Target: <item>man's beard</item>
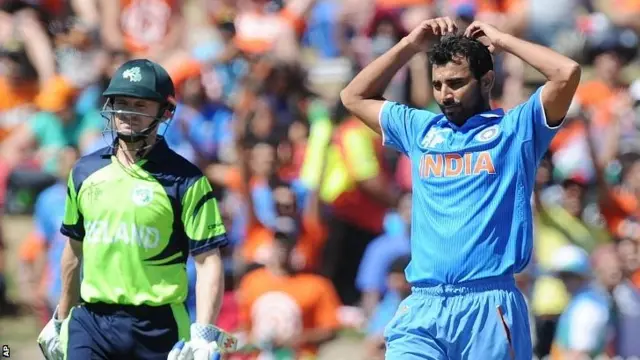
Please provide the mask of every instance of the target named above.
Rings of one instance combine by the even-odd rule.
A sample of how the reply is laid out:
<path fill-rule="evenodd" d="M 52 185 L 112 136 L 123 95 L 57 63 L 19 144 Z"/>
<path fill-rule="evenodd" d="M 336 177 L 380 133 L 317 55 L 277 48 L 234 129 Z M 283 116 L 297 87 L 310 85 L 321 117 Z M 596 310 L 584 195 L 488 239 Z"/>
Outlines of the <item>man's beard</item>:
<path fill-rule="evenodd" d="M 490 109 L 488 103 L 482 93 L 479 86 L 475 86 L 474 93 L 472 97 L 473 101 L 473 104 L 464 104 L 461 102 L 454 102 L 450 104 L 443 104 L 437 103 L 442 112 L 447 118 L 451 122 L 459 126 L 463 125 L 468 119 L 478 114 L 486 111 Z M 456 113 L 448 116 L 446 110 L 450 108 L 457 109 Z"/>

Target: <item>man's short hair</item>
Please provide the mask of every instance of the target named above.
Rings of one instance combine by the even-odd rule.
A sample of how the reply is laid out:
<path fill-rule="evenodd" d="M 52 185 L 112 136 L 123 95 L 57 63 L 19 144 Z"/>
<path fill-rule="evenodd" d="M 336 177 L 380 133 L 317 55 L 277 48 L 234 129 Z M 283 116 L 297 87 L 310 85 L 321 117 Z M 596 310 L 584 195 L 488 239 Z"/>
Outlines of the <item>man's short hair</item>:
<path fill-rule="evenodd" d="M 493 69 L 493 62 L 491 54 L 488 48 L 479 41 L 462 35 L 446 35 L 441 38 L 440 41 L 431 48 L 428 53 L 429 60 L 432 65 L 441 66 L 453 61 L 457 58 L 465 58 L 469 64 L 470 71 L 476 79 L 479 79 L 489 71 Z"/>

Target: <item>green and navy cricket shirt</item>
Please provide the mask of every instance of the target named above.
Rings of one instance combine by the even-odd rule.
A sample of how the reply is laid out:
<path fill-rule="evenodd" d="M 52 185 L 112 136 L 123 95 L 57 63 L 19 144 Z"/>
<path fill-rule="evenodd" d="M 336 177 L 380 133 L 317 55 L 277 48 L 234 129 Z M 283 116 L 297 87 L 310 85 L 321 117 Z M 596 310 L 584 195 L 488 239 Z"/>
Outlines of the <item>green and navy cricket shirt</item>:
<path fill-rule="evenodd" d="M 193 256 L 227 245 L 227 236 L 210 184 L 198 168 L 168 148 L 164 139 L 160 139 L 147 156 L 130 167 L 126 167 L 117 160 L 111 146 L 79 159 L 69 176 L 64 220 L 61 229 L 62 234 L 83 243 L 83 277 L 81 285 L 81 296 L 84 302 L 99 302 L 129 305 L 159 305 L 183 303 L 187 296 L 186 260 L 189 254 Z"/>

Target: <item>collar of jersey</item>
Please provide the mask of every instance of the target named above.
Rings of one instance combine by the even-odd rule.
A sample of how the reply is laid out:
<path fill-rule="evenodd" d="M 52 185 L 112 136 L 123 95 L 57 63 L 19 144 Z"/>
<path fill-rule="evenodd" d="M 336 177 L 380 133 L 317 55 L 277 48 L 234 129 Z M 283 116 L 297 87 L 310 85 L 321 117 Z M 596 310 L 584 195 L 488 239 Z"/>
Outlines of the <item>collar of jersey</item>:
<path fill-rule="evenodd" d="M 144 160 L 150 161 L 156 163 L 161 163 L 167 159 L 167 153 L 169 152 L 169 148 L 164 138 L 164 137 L 159 136 L 157 141 L 150 150 L 144 158 Z M 104 158 L 110 158 L 111 156 L 115 156 L 116 147 L 112 145 L 103 149 L 101 156 Z"/>
<path fill-rule="evenodd" d="M 495 109 L 477 114 L 468 119 L 462 126 L 458 126 L 450 121 L 443 115 L 437 123 L 438 127 L 448 127 L 454 130 L 462 130 L 467 129 L 474 128 L 481 125 L 486 123 L 487 121 L 502 117 L 504 116 L 504 110 L 500 108 Z"/>

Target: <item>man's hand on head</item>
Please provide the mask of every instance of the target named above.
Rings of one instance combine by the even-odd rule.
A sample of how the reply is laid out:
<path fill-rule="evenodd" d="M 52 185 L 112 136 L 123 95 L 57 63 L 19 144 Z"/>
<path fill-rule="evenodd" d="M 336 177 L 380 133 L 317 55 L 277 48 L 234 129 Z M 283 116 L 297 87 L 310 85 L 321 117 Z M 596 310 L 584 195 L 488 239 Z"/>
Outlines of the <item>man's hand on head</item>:
<path fill-rule="evenodd" d="M 493 53 L 502 50 L 501 45 L 502 38 L 506 35 L 495 27 L 486 23 L 479 21 L 475 21 L 469 25 L 465 31 L 464 35 L 471 38 L 476 39 L 488 47 L 490 52 Z"/>
<path fill-rule="evenodd" d="M 447 17 L 442 17 L 423 21 L 420 25 L 410 32 L 403 40 L 407 42 L 416 52 L 423 52 L 428 50 L 428 48 L 432 42 L 438 40 L 440 36 L 443 36 L 449 34 L 453 34 L 457 32 L 457 26 L 451 18 Z"/>

